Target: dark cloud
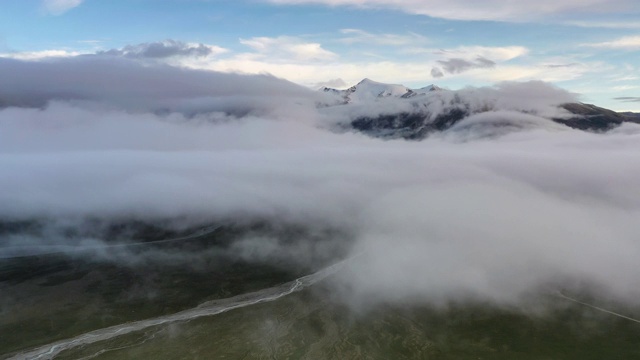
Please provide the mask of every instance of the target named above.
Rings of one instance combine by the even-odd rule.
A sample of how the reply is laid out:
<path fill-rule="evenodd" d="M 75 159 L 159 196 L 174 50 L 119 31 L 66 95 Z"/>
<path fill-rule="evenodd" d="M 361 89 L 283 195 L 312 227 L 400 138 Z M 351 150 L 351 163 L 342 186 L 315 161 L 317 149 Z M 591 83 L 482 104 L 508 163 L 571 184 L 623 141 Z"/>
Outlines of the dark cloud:
<path fill-rule="evenodd" d="M 164 41 L 158 42 L 143 43 L 135 45 L 128 45 L 120 49 L 113 49 L 106 51 L 100 51 L 95 54 L 100 55 L 121 56 L 138 59 L 162 59 L 176 56 L 193 57 L 204 57 L 213 54 L 215 49 L 222 52 L 222 49 L 209 46 L 202 44 L 190 44 L 179 41 L 169 39 Z"/>
<path fill-rule="evenodd" d="M 484 68 L 490 67 L 494 67 L 496 64 L 494 61 L 487 59 L 483 57 L 477 57 L 476 59 L 476 63 L 477 67 Z"/>
<path fill-rule="evenodd" d="M 496 63 L 494 61 L 487 59 L 483 57 L 477 57 L 474 61 L 470 61 L 460 58 L 453 58 L 445 60 L 439 60 L 438 63 L 442 65 L 443 69 L 447 72 L 452 74 L 456 74 L 464 72 L 472 69 L 479 68 L 490 68 L 495 67 Z"/>
<path fill-rule="evenodd" d="M 431 71 L 431 74 L 433 78 L 440 78 L 444 76 L 444 74 L 440 68 L 434 67 L 433 67 Z"/>
<path fill-rule="evenodd" d="M 613 99 L 625 102 L 640 102 L 640 97 L 617 97 Z"/>
<path fill-rule="evenodd" d="M 186 114 L 210 111 L 232 112 L 236 114 L 248 113 L 256 109 L 273 108 L 273 97 L 286 101 L 303 98 L 311 100 L 318 94 L 305 88 L 269 75 L 247 75 L 183 69 L 160 64 L 142 64 L 130 59 L 88 55 L 71 58 L 31 62 L 0 58 L 0 106 L 40 107 L 53 100 L 98 102 L 122 109 L 145 111 L 178 112 Z"/>
<path fill-rule="evenodd" d="M 570 63 L 568 64 L 551 64 L 545 65 L 546 67 L 551 68 L 567 68 L 579 66 L 581 65 L 578 63 Z"/>

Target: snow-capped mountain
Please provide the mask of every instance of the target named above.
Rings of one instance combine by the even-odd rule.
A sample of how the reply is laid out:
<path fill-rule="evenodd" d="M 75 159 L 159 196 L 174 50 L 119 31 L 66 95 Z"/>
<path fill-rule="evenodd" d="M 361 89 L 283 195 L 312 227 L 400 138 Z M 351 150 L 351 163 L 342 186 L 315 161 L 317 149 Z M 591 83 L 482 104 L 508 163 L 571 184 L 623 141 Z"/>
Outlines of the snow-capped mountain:
<path fill-rule="evenodd" d="M 322 91 L 336 95 L 342 98 L 344 103 L 361 103 L 383 98 L 393 97 L 400 98 L 410 98 L 419 95 L 423 95 L 432 91 L 441 90 L 440 88 L 434 85 L 430 85 L 419 89 L 411 89 L 403 85 L 397 84 L 389 84 L 378 82 L 365 78 L 357 84 L 345 90 L 341 90 L 325 87 L 321 88 Z"/>
<path fill-rule="evenodd" d="M 577 102 L 574 96 L 567 92 L 542 82 L 516 83 L 480 88 L 467 88 L 455 91 L 444 90 L 434 85 L 430 85 L 419 89 L 413 89 L 397 84 L 387 84 L 365 79 L 344 91 L 325 87 L 321 90 L 338 98 L 334 106 L 328 105 L 324 111 L 342 115 L 346 122 L 341 125 L 375 137 L 412 139 L 417 140 L 422 139 L 434 132 L 453 131 L 476 133 L 496 133 L 496 129 L 508 132 L 512 129 L 545 128 L 558 130 L 566 127 L 583 130 L 600 132 L 609 130 L 627 122 L 640 122 L 637 118 L 592 105 Z M 547 95 L 534 97 L 527 95 L 537 92 Z"/>

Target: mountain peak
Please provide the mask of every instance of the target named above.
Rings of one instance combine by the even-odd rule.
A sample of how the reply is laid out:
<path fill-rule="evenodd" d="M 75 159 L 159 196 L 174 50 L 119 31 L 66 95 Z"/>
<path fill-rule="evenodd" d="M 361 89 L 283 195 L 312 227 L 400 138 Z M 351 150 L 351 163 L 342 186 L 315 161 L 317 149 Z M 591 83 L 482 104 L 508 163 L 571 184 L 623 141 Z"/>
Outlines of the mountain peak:
<path fill-rule="evenodd" d="M 442 90 L 441 88 L 434 84 L 430 84 L 430 85 L 420 88 L 419 90 L 434 91 L 438 90 Z"/>
<path fill-rule="evenodd" d="M 374 81 L 368 78 L 364 78 L 364 79 L 357 83 L 357 85 L 368 84 L 382 84 L 382 83 Z"/>
<path fill-rule="evenodd" d="M 369 78 L 364 78 L 355 85 L 346 90 L 339 90 L 328 88 L 323 88 L 322 91 L 334 93 L 340 95 L 344 98 L 344 103 L 359 103 L 371 101 L 375 101 L 381 98 L 401 98 L 405 99 L 420 95 L 424 95 L 432 91 L 440 90 L 442 89 L 432 84 L 419 89 L 412 89 L 400 84 L 389 84 L 375 81 Z"/>

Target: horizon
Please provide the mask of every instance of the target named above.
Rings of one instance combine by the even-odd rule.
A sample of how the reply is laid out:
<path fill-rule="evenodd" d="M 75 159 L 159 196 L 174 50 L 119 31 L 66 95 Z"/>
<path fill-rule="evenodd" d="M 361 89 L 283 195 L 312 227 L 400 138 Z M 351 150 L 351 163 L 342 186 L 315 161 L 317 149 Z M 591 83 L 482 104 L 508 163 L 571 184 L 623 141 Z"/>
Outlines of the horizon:
<path fill-rule="evenodd" d="M 180 67 L 252 74 L 266 73 L 311 88 L 329 87 L 346 88 L 365 78 L 415 88 L 431 84 L 450 89 L 490 86 L 505 81 L 544 81 L 580 95 L 580 101 L 617 111 L 640 112 L 640 68 L 635 64 L 640 48 L 640 26 L 636 20 L 640 13 L 631 0 L 593 0 L 586 4 L 578 1 L 546 2 L 541 7 L 528 4 L 508 4 L 500 0 L 494 0 L 485 7 L 475 8 L 467 0 L 435 1 L 425 4 L 419 1 L 347 0 L 293 0 L 239 1 L 171 0 L 160 3 L 148 0 L 99 2 L 94 0 L 30 0 L 4 4 L 5 10 L 0 16 L 0 57 L 36 61 L 49 57 L 69 57 L 87 54 L 110 55 L 146 62 L 158 62 Z"/>

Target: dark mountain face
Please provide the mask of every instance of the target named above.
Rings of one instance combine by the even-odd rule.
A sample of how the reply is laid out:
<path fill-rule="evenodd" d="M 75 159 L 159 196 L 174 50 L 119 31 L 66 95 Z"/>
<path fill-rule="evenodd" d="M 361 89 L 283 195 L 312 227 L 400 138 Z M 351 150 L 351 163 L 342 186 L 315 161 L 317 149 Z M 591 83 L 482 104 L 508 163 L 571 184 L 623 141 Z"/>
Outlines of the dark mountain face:
<path fill-rule="evenodd" d="M 623 112 L 619 113 L 631 119 L 632 122 L 636 122 L 640 121 L 640 113 L 628 112 Z"/>
<path fill-rule="evenodd" d="M 594 131 L 606 131 L 618 126 L 625 122 L 639 122 L 640 118 L 636 118 L 636 119 L 614 111 L 589 104 L 577 103 L 571 103 L 560 106 L 576 116 L 569 119 L 553 119 L 554 121 L 576 129 Z"/>
<path fill-rule="evenodd" d="M 359 117 L 351 122 L 351 127 L 368 135 L 376 137 L 403 138 L 409 140 L 420 140 L 425 138 L 429 133 L 446 130 L 461 120 L 468 116 L 467 112 L 460 109 L 453 109 L 447 113 L 439 115 L 432 121 L 429 120 L 430 116 L 429 114 L 417 112 L 417 113 L 402 112 L 397 114 L 381 115 L 375 118 L 367 117 Z"/>
<path fill-rule="evenodd" d="M 388 138 L 403 138 L 409 140 L 420 140 L 435 132 L 447 130 L 462 120 L 473 114 L 468 111 L 457 108 L 437 116 L 431 121 L 430 114 L 418 112 L 414 113 L 406 112 L 395 114 L 387 114 L 376 117 L 361 116 L 351 121 L 351 127 L 370 136 Z M 604 132 L 612 129 L 626 122 L 640 123 L 640 116 L 631 116 L 622 114 L 590 104 L 572 103 L 560 106 L 575 116 L 570 118 L 554 118 L 550 120 L 574 129 L 597 132 Z"/>

